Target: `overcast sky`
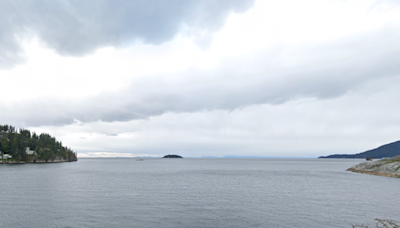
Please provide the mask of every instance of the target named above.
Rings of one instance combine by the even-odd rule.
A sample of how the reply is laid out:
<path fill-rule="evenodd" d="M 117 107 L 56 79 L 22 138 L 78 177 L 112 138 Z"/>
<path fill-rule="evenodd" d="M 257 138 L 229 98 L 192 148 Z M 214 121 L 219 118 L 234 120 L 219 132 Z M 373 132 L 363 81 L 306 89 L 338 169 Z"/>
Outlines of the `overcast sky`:
<path fill-rule="evenodd" d="M 396 0 L 203 0 L 68 0 L 41 1 L 1 0 L 0 5 L 0 124 L 7 124 L 37 132 L 49 133 L 77 152 L 80 157 L 159 156 L 172 153 L 189 157 L 234 155 L 239 156 L 309 157 L 339 153 L 358 153 L 400 139 L 400 2 Z"/>

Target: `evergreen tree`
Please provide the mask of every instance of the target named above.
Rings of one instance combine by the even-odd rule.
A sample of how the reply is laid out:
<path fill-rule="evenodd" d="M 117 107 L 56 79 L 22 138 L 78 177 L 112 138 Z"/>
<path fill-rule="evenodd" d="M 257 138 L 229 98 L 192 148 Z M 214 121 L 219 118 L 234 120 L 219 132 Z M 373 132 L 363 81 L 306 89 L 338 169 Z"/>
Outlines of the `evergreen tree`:
<path fill-rule="evenodd" d="M 55 159 L 62 159 L 70 161 L 77 161 L 77 154 L 70 149 L 63 146 L 61 142 L 58 141 L 53 137 L 48 134 L 44 133 L 37 135 L 34 131 L 32 134 L 29 130 L 23 129 L 15 130 L 15 127 L 7 125 L 0 125 L 0 151 L 12 155 L 14 160 L 25 162 L 32 159 L 33 156 L 35 160 L 42 160 L 47 161 Z M 26 152 L 27 148 L 30 150 L 34 150 L 37 154 L 30 155 L 28 156 Z"/>

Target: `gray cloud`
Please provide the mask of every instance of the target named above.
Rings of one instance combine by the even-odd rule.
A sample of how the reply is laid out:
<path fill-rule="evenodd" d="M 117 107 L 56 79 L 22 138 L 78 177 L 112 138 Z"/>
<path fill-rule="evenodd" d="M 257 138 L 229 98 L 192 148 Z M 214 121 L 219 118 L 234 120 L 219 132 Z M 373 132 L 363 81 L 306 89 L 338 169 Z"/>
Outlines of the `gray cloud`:
<path fill-rule="evenodd" d="M 193 69 L 174 76 L 180 80 L 164 84 L 165 80 L 157 80 L 153 78 L 167 78 L 171 75 L 154 76 L 149 79 L 143 77 L 134 81 L 127 89 L 113 93 L 103 93 L 99 95 L 72 101 L 48 98 L 18 105 L 6 106 L 0 104 L 0 110 L 4 110 L 2 116 L 7 123 L 21 126 L 17 121 L 23 119 L 28 126 L 53 125 L 62 125 L 72 123 L 75 119 L 84 122 L 93 122 L 99 120 L 106 122 L 125 121 L 136 119 L 143 119 L 169 112 L 193 112 L 205 110 L 232 110 L 259 104 L 281 104 L 299 97 L 314 97 L 320 99 L 328 99 L 341 96 L 368 82 L 384 78 L 398 78 L 400 74 L 400 66 L 397 61 L 400 57 L 400 47 L 397 42 L 400 38 L 400 24 L 393 22 L 366 32 L 356 33 L 331 41 L 301 44 L 294 44 L 277 43 L 278 50 L 261 50 L 256 54 L 241 56 L 223 62 L 213 71 Z M 159 22 L 143 23 L 149 27 L 139 33 L 134 30 L 119 38 L 113 38 L 118 32 L 111 33 L 108 29 L 112 28 L 121 33 L 126 26 L 111 21 L 99 29 L 91 23 L 102 17 L 95 11 L 87 17 L 88 28 L 98 31 L 99 36 L 91 34 L 83 34 L 86 30 L 78 31 L 78 37 L 90 38 L 103 44 L 110 42 L 116 45 L 123 45 L 121 39 L 127 38 L 131 39 L 140 37 L 148 42 L 157 43 L 158 36 L 149 31 Z M 219 27 L 210 21 L 213 17 L 195 15 L 204 13 L 212 2 L 206 1 L 201 3 L 185 1 L 184 5 L 191 10 L 183 12 L 183 8 L 174 3 L 164 7 L 178 7 L 181 13 L 169 22 L 163 22 L 158 26 L 166 26 L 170 22 L 178 27 L 178 22 L 171 22 L 178 20 L 198 28 L 215 29 Z M 85 10 L 89 12 L 90 4 L 77 9 L 76 2 L 69 2 L 66 6 L 60 7 L 67 16 L 82 15 Z M 222 24 L 224 13 L 234 10 L 246 9 L 249 5 L 236 2 L 234 6 L 224 7 L 218 4 L 214 11 L 221 12 L 215 18 Z M 85 50 L 83 46 L 76 53 L 66 44 L 56 50 L 78 54 Z M 47 38 L 49 43 L 55 42 L 61 44 L 64 36 L 57 38 Z M 82 44 L 88 43 L 85 47 L 96 48 L 98 44 L 83 40 Z M 161 33 L 164 40 L 170 39 L 174 35 L 157 31 Z M 60 2 L 53 2 L 47 7 L 60 6 Z M 111 10 L 106 13 L 105 19 L 110 17 L 109 13 L 118 11 Z M 54 10 L 48 10 L 56 15 L 61 14 Z M 49 28 L 45 22 L 42 29 Z M 252 67 L 258 70 L 255 73 L 251 71 Z M 179 10 L 175 8 L 164 12 Z M 127 22 L 130 20 L 114 19 Z M 133 7 L 128 4 L 127 10 Z M 81 21 L 75 24 L 86 24 Z M 117 3 L 115 7 L 122 9 Z M 185 16 L 189 12 L 194 15 Z M 286 65 L 294 59 L 294 63 Z M 175 33 L 180 28 L 176 27 Z M 100 2 L 105 4 L 110 2 Z"/>
<path fill-rule="evenodd" d="M 277 66 L 272 69 L 265 69 L 258 73 L 240 72 L 241 59 L 235 59 L 234 63 L 230 62 L 226 63 L 230 69 L 222 67 L 214 72 L 194 71 L 185 72 L 178 77 L 191 76 L 174 84 L 165 85 L 146 78 L 133 84 L 127 89 L 114 94 L 104 94 L 90 98 L 82 103 L 78 110 L 98 110 L 97 114 L 83 115 L 83 111 L 79 116 L 81 121 L 125 121 L 159 115 L 166 112 L 191 112 L 220 109 L 225 110 L 233 110 L 251 105 L 264 104 L 281 104 L 291 100 L 303 97 L 314 97 L 320 99 L 329 99 L 344 95 L 365 84 L 379 79 L 390 78 L 398 78 L 400 74 L 400 66 L 397 61 L 400 57 L 400 47 L 396 46 L 398 35 L 390 39 L 384 39 L 386 32 L 381 30 L 379 35 L 361 37 L 340 41 L 334 44 L 316 45 L 307 46 L 307 55 L 303 56 L 300 64 L 289 67 Z M 266 52 L 259 56 L 262 62 L 277 56 L 270 56 Z M 288 57 L 283 55 L 282 62 Z M 298 54 L 295 50 L 290 54 Z M 302 49 L 296 51 L 302 53 Z M 249 56 L 243 56 L 244 60 Z"/>
<path fill-rule="evenodd" d="M 14 1 L 0 1 L 0 67 L 8 67 L 21 61 L 22 57 L 20 42 L 23 38 L 35 36 L 49 47 L 56 50 L 59 54 L 78 56 L 92 52 L 98 48 L 106 46 L 126 46 L 137 40 L 147 43 L 158 45 L 171 39 L 180 31 L 182 27 L 187 26 L 201 31 L 212 32 L 220 28 L 224 23 L 227 16 L 230 12 L 244 12 L 253 5 L 254 0 L 220 0 L 216 2 L 212 0 L 149 0 L 145 1 L 137 0 L 88 0 L 84 1 L 76 0 L 65 1 L 59 0 L 50 1 L 46 0 L 28 1 L 18 0 Z"/>
<path fill-rule="evenodd" d="M 181 81 L 166 85 L 153 79 L 142 78 L 124 90 L 111 93 L 104 93 L 72 102 L 67 100 L 49 98 L 45 100 L 29 101 L 19 106 L 0 107 L 6 113 L 19 113 L 8 118 L 13 119 L 24 119 L 29 126 L 70 124 L 76 119 L 83 122 L 92 122 L 100 120 L 105 122 L 126 121 L 137 119 L 145 119 L 168 112 L 195 112 L 205 110 L 233 110 L 257 104 L 270 104 L 279 105 L 303 97 L 312 97 L 320 99 L 329 99 L 342 96 L 367 83 L 386 78 L 393 78 L 397 80 L 400 76 L 400 66 L 396 63 L 400 56 L 399 52 L 391 52 L 381 49 L 366 56 L 362 54 L 356 58 L 347 58 L 343 56 L 325 56 L 326 60 L 331 63 L 318 66 L 312 60 L 307 64 L 300 67 L 267 71 L 263 73 L 247 74 L 239 72 L 223 70 L 215 72 L 191 71 L 182 73 L 181 78 L 185 75 L 192 75 Z M 328 49 L 321 49 L 329 53 Z M 9 124 L 15 121 L 8 121 Z"/>

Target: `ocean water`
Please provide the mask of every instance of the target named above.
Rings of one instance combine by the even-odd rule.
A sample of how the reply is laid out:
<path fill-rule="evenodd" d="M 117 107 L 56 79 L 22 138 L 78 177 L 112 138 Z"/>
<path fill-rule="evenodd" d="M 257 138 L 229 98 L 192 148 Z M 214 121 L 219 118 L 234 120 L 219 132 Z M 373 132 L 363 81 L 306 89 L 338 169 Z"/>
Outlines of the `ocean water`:
<path fill-rule="evenodd" d="M 148 159 L 142 162 L 131 159 L 81 159 L 77 162 L 70 163 L 10 165 L 0 165 L 1 178 L 0 228 L 66 227 L 153 227 L 288 227 L 320 228 L 325 227 L 349 227 L 353 224 L 370 223 L 376 218 L 400 220 L 400 179 L 354 173 L 345 171 L 349 167 L 363 160 L 327 159 Z"/>

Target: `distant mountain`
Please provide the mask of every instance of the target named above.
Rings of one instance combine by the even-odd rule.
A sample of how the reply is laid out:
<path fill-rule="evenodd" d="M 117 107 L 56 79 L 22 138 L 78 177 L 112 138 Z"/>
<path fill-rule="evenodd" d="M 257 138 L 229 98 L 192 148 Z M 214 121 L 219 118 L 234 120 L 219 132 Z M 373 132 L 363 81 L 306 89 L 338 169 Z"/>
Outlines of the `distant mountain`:
<path fill-rule="evenodd" d="M 252 159 L 257 158 L 282 158 L 280 157 L 264 156 L 248 156 L 232 155 L 227 155 L 222 158 L 241 158 L 239 159 L 244 158 Z"/>
<path fill-rule="evenodd" d="M 213 156 L 202 156 L 199 158 L 221 158 L 223 157 Z"/>
<path fill-rule="evenodd" d="M 400 155 L 400 141 L 395 141 L 397 142 L 390 143 L 371 150 L 356 154 L 337 154 L 326 156 L 322 156 L 318 158 L 374 158 L 393 157 L 399 155 Z"/>

